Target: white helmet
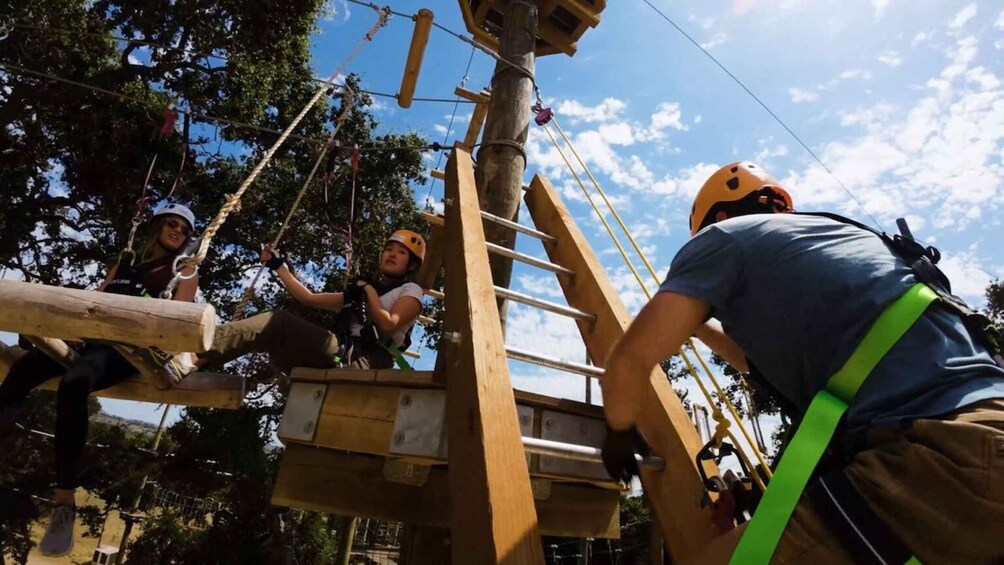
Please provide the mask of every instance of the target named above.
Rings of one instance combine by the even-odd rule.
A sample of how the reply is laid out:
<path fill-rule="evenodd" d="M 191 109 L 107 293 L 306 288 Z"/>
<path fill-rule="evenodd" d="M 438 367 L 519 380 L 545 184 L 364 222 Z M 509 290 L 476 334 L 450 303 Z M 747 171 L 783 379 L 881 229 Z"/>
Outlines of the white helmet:
<path fill-rule="evenodd" d="M 183 205 L 175 203 L 168 203 L 155 213 L 152 218 L 156 218 L 160 216 L 171 215 L 177 216 L 183 218 L 188 222 L 190 229 L 194 230 L 195 226 L 195 217 L 192 211 L 187 207 Z"/>

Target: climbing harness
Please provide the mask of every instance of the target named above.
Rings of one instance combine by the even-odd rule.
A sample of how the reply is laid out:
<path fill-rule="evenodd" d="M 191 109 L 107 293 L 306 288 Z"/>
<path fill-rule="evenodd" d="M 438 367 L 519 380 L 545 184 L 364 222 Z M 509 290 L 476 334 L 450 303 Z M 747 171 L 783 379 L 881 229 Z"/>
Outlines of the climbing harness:
<path fill-rule="evenodd" d="M 770 488 L 766 490 L 759 508 L 741 539 L 730 563 L 736 565 L 751 563 L 768 563 L 796 505 L 846 410 L 863 383 L 878 363 L 923 314 L 931 303 L 939 299 L 937 293 L 923 283 L 918 283 L 883 310 L 857 347 L 811 402 L 795 435 L 782 456 Z"/>
<path fill-rule="evenodd" d="M 240 208 L 240 199 L 264 169 L 306 115 L 329 90 L 344 72 L 345 68 L 387 23 L 391 15 L 390 8 L 378 9 L 378 19 L 356 46 L 346 57 L 323 85 L 318 89 L 299 113 L 290 123 L 273 145 L 266 151 L 262 158 L 238 187 L 234 193 L 227 195 L 224 203 L 214 218 L 207 227 L 198 247 L 190 254 L 184 254 L 174 266 L 175 275 L 165 291 L 165 296 L 170 297 L 178 283 L 185 278 L 184 269 L 190 268 L 194 274 L 207 255 L 213 239 L 226 220 L 230 213 Z"/>
<path fill-rule="evenodd" d="M 745 467 L 753 472 L 751 477 L 756 485 L 761 491 L 766 489 L 766 481 L 772 477 L 772 471 L 727 395 L 694 345 L 692 339 L 688 341 L 679 353 L 689 373 L 693 376 L 712 411 L 713 417 L 721 424 L 721 439 L 730 438 L 740 458 L 745 460 Z M 654 280 L 659 284 L 659 277 L 638 244 L 603 190 L 582 159 L 561 127 L 552 109 L 544 107 L 538 92 L 538 100 L 532 109 L 536 112 L 535 122 L 539 119 L 541 125 L 582 191 L 584 195 L 647 298 L 651 299 L 652 295 L 635 266 L 596 203 L 588 189 L 551 132 L 549 127 L 552 123 L 587 175 Z M 686 351 L 687 347 L 693 352 L 707 377 L 712 383 L 721 402 L 725 404 L 760 464 L 754 466 L 727 425 L 730 423 L 721 412 L 711 393 L 704 384 Z"/>
<path fill-rule="evenodd" d="M 403 352 L 408 350 L 411 344 L 411 335 L 414 326 L 410 327 L 405 334 L 403 343 L 399 347 L 390 338 L 382 340 L 369 312 L 369 306 L 364 292 L 360 289 L 352 296 L 346 291 L 346 302 L 336 318 L 333 331 L 339 340 L 339 350 L 333 358 L 334 363 L 339 366 L 344 366 L 352 362 L 356 356 L 355 347 L 360 346 L 370 348 L 378 345 L 388 353 L 400 369 L 410 370 L 411 366 L 404 357 Z M 405 278 L 381 277 L 369 284 L 377 291 L 378 295 L 382 296 L 402 286 L 408 282 Z M 360 325 L 359 335 L 353 335 L 352 330 L 353 323 Z M 358 277 L 347 282 L 347 289 L 356 284 Z"/>

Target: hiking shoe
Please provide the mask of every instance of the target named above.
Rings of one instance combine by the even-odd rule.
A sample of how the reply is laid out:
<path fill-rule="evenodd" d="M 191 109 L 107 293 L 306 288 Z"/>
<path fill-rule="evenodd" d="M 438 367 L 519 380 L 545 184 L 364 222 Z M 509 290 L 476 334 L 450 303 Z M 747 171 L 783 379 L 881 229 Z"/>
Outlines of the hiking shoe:
<path fill-rule="evenodd" d="M 50 517 L 50 522 L 39 545 L 40 552 L 45 556 L 56 557 L 65 556 L 72 550 L 74 542 L 74 531 L 76 512 L 75 507 L 67 506 L 56 506 Z"/>
<path fill-rule="evenodd" d="M 133 351 L 139 357 L 157 366 L 156 375 L 159 379 L 158 389 L 167 390 L 176 386 L 189 374 L 194 372 L 197 368 L 194 362 L 194 356 L 189 353 L 183 353 L 172 355 L 156 348 L 140 348 Z"/>

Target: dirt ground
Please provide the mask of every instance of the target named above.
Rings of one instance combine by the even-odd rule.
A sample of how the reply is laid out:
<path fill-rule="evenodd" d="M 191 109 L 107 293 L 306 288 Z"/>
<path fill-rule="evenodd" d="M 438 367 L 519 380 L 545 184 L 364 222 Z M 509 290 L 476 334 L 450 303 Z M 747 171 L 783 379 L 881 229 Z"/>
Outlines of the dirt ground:
<path fill-rule="evenodd" d="M 103 535 L 100 540 L 96 537 L 84 537 L 85 529 L 78 519 L 75 529 L 76 536 L 73 549 L 69 555 L 58 558 L 46 557 L 41 554 L 36 546 L 30 553 L 28 559 L 28 565 L 67 565 L 74 564 L 79 565 L 91 563 L 92 556 L 99 542 L 103 545 L 119 546 L 124 528 L 124 522 L 120 519 L 117 511 L 113 511 L 108 518 Z M 104 502 L 98 498 L 84 491 L 77 491 L 77 502 L 79 506 L 96 506 L 100 508 L 104 506 Z M 43 521 L 35 525 L 32 530 L 33 541 L 37 544 L 44 533 L 48 521 Z M 134 526 L 131 536 L 132 540 L 142 532 L 140 526 Z"/>

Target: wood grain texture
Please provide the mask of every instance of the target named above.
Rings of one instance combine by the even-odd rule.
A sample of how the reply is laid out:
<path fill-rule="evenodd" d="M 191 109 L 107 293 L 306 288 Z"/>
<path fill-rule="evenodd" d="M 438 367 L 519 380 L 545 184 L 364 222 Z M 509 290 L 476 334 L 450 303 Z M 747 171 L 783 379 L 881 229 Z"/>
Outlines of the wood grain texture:
<path fill-rule="evenodd" d="M 696 453 L 703 447 L 700 437 L 665 375 L 658 368 L 650 374 L 648 388 L 640 414 L 639 427 L 656 453 L 666 460 L 666 469 L 661 472 L 644 471 L 642 481 L 675 562 L 687 563 L 718 534 L 712 524 L 709 508 L 701 508 L 701 500 L 705 493 L 695 462 Z M 544 244 L 550 260 L 575 271 L 575 277 L 558 277 L 569 306 L 592 313 L 597 317 L 594 323 L 576 321 L 590 357 L 599 366 L 603 366 L 609 351 L 629 325 L 631 318 L 595 254 L 548 180 L 537 174 L 525 196 L 526 203 L 537 228 L 555 237 L 557 242 Z"/>
<path fill-rule="evenodd" d="M 127 296 L 5 280 L 0 280 L 0 331 L 72 340 L 90 339 L 132 344 L 143 347 L 155 346 L 170 352 L 205 352 L 211 345 L 216 323 L 215 311 L 211 305 Z"/>
<path fill-rule="evenodd" d="M 543 553 L 505 353 L 500 319 L 495 306 L 495 299 L 470 154 L 457 143 L 447 167 L 446 196 L 451 203 L 446 210 L 446 331 L 458 333 L 459 342 L 446 341 L 449 461 L 454 520 L 452 524 L 454 561 L 458 563 L 543 563 Z"/>

